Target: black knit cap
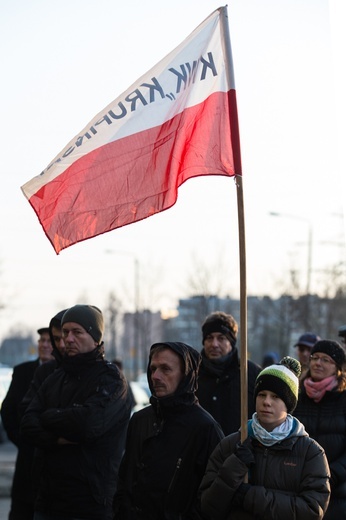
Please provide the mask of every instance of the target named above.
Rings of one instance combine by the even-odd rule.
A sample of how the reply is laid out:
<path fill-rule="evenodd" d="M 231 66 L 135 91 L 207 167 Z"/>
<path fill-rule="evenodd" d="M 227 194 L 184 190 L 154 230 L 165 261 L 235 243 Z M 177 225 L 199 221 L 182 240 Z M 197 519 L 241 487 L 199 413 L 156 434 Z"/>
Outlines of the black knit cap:
<path fill-rule="evenodd" d="M 92 337 L 99 345 L 102 340 L 104 329 L 104 323 L 103 316 L 101 311 L 98 307 L 89 305 L 78 304 L 72 307 L 65 312 L 62 318 L 61 323 L 62 327 L 66 322 L 72 322 L 77 323 L 83 327 Z"/>
<path fill-rule="evenodd" d="M 202 326 L 203 343 L 208 335 L 217 332 L 221 333 L 227 337 L 233 347 L 235 346 L 237 337 L 238 329 L 238 325 L 236 321 L 232 316 L 220 311 L 217 311 L 210 314 L 205 320 Z"/>
<path fill-rule="evenodd" d="M 339 368 L 342 368 L 342 366 L 346 361 L 346 355 L 345 350 L 337 341 L 331 340 L 319 340 L 314 346 L 311 351 L 311 356 L 315 353 L 323 353 L 331 357 Z"/>
<path fill-rule="evenodd" d="M 299 387 L 299 377 L 301 373 L 301 366 L 299 361 L 289 356 L 285 356 L 279 363 L 271 365 L 263 369 L 256 378 L 254 395 L 255 401 L 259 392 L 264 391 L 270 391 L 276 394 L 285 404 L 289 414 L 293 412 L 297 404 Z"/>
<path fill-rule="evenodd" d="M 49 327 L 41 327 L 43 328 L 39 328 L 37 331 L 38 334 L 40 335 L 44 333 L 49 333 Z"/>

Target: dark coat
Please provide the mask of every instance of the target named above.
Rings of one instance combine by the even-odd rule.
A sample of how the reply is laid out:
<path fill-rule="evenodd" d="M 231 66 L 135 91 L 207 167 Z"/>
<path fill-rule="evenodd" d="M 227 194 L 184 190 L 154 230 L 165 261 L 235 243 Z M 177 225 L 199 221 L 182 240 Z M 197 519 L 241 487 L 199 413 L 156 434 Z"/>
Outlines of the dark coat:
<path fill-rule="evenodd" d="M 111 506 L 116 484 L 117 471 L 123 451 L 130 409 L 127 399 L 127 383 L 114 365 L 100 358 L 96 350 L 90 353 L 79 355 L 66 360 L 44 381 L 29 405 L 22 419 L 21 430 L 23 436 L 43 451 L 43 464 L 35 510 L 50 514 L 94 520 L 108 520 L 112 517 Z M 70 444 L 58 444 L 58 438 L 66 438 Z"/>
<path fill-rule="evenodd" d="M 2 421 L 9 440 L 19 447 L 20 414 L 20 404 L 30 385 L 36 370 L 39 365 L 39 359 L 23 363 L 22 363 L 14 367 L 12 376 L 12 380 L 6 396 L 2 403 L 1 412 Z"/>
<path fill-rule="evenodd" d="M 270 447 L 263 446 L 255 439 L 251 439 L 251 448 L 256 462 L 249 472 L 249 485 L 246 490 L 241 508 L 232 507 L 232 501 L 248 470 L 247 466 L 234 454 L 235 447 L 241 438 L 239 432 L 226 437 L 217 447 L 210 458 L 207 469 L 200 488 L 202 511 L 210 518 L 214 520 L 321 520 L 328 504 L 330 491 L 329 482 L 329 470 L 327 460 L 322 448 L 306 434 L 297 436 L 294 431 L 288 438 Z"/>
<path fill-rule="evenodd" d="M 9 440 L 16 445 L 18 449 L 14 474 L 12 484 L 11 495 L 12 501 L 16 501 L 21 503 L 23 507 L 27 507 L 29 512 L 33 511 L 34 501 L 34 493 L 31 485 L 32 479 L 32 467 L 34 455 L 34 447 L 28 444 L 20 438 L 19 432 L 20 430 L 21 406 L 21 402 L 32 381 L 35 372 L 39 365 L 39 359 L 27 362 L 15 366 L 13 370 L 12 380 L 6 396 L 2 404 L 1 411 L 2 421 Z"/>
<path fill-rule="evenodd" d="M 20 418 L 24 414 L 25 410 L 37 392 L 44 380 L 61 364 L 63 357 L 55 343 L 53 332 L 53 327 L 60 328 L 63 315 L 67 310 L 63 310 L 58 312 L 50 321 L 49 326 L 49 332 L 52 348 L 52 356 L 55 358 L 39 365 L 35 372 L 29 387 L 21 403 L 20 412 Z"/>
<path fill-rule="evenodd" d="M 192 350 L 199 356 L 195 349 L 181 349 L 179 343 L 165 343 L 184 359 L 185 371 L 186 375 L 173 395 L 160 398 L 151 397 L 151 405 L 134 414 L 131 419 L 128 431 L 125 454 L 120 467 L 118 487 L 115 503 L 115 520 L 196 520 L 201 518 L 197 500 L 197 491 L 205 470 L 209 456 L 217 444 L 224 437 L 221 429 L 211 416 L 198 403 L 194 393 L 196 384 L 198 363 L 194 365 Z M 152 382 L 148 376 L 150 388 Z"/>
<path fill-rule="evenodd" d="M 241 393 L 240 370 L 240 364 L 237 347 L 233 347 L 232 352 L 220 363 L 208 361 L 203 348 L 202 353 L 202 363 L 199 371 L 197 396 L 201 406 L 207 410 L 221 426 L 225 435 L 238 431 L 241 424 Z M 258 365 L 248 360 L 248 418 L 251 418 L 255 410 L 254 388 L 256 379 L 261 369 Z"/>
<path fill-rule="evenodd" d="M 331 471 L 331 496 L 330 503 L 325 518 L 326 520 L 346 519 L 346 391 L 341 392 L 333 391 L 328 391 L 318 404 L 308 397 L 304 387 L 303 387 L 300 393 L 297 406 L 293 414 L 304 424 L 307 431 L 325 450 Z"/>

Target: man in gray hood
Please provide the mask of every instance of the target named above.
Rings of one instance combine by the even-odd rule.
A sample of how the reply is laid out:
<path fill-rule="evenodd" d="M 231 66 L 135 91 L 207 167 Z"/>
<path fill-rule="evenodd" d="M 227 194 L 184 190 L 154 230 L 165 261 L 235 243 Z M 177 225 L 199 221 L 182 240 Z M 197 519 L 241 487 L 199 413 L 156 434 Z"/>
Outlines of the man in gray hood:
<path fill-rule="evenodd" d="M 222 430 L 209 413 L 200 406 L 196 397 L 198 371 L 200 362 L 200 354 L 193 348 L 181 342 L 165 342 L 151 345 L 147 374 L 151 394 L 150 405 L 133 415 L 129 425 L 125 453 L 119 472 L 118 490 L 115 498 L 114 518 L 118 520 L 170 520 L 201 519 L 197 497 L 197 491 L 205 470 L 209 456 L 223 436 Z"/>

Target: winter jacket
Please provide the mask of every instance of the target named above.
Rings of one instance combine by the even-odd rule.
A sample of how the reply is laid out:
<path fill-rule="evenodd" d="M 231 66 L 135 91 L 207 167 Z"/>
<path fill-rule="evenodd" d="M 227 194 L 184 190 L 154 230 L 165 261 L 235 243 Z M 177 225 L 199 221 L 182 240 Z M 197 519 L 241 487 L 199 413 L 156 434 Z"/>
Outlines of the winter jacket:
<path fill-rule="evenodd" d="M 346 519 L 346 391 L 341 392 L 335 391 L 328 391 L 318 404 L 307 396 L 304 386 L 301 390 L 297 405 L 294 414 L 304 425 L 309 435 L 317 441 L 324 449 L 329 463 L 331 474 L 331 497 L 327 512 L 324 518 L 328 520 L 336 520 Z"/>
<path fill-rule="evenodd" d="M 34 491 L 32 487 L 31 472 L 35 448 L 20 438 L 21 401 L 29 387 L 35 372 L 40 366 L 45 366 L 39 364 L 39 359 L 22 363 L 14 367 L 12 376 L 12 380 L 6 396 L 2 404 L 1 415 L 4 427 L 8 437 L 18 448 L 15 469 L 11 489 L 12 509 L 14 506 L 14 502 L 20 504 L 22 508 L 27 510 L 30 515 L 34 507 Z"/>
<path fill-rule="evenodd" d="M 211 456 L 200 489 L 202 511 L 211 520 L 313 520 L 322 519 L 328 503 L 330 493 L 328 464 L 323 449 L 312 439 L 306 433 L 303 426 L 295 419 L 295 426 L 290 436 L 270 447 L 265 447 L 254 438 L 249 439 L 255 462 L 249 469 L 234 452 L 236 445 L 240 440 L 240 433 L 238 432 L 227 437 L 219 444 Z M 248 471 L 248 484 L 243 483 L 244 477 Z"/>
<path fill-rule="evenodd" d="M 117 471 L 123 451 L 130 410 L 127 400 L 127 385 L 125 380 L 113 364 L 103 360 L 98 348 L 91 352 L 74 356 L 63 361 L 62 366 L 45 379 L 26 410 L 21 423 L 22 436 L 43 451 L 42 469 L 35 510 L 48 514 L 70 518 L 80 518 L 94 520 L 109 520 L 112 516 L 112 499 L 115 491 Z M 68 439 L 69 444 L 58 444 L 58 438 Z"/>
<path fill-rule="evenodd" d="M 198 388 L 196 394 L 202 407 L 208 411 L 221 426 L 225 435 L 228 435 L 235 432 L 240 428 L 241 422 L 241 392 L 240 365 L 237 347 L 233 347 L 232 352 L 221 360 L 212 361 L 207 358 L 203 349 L 201 353 L 202 357 L 202 361 L 198 378 Z M 255 380 L 261 369 L 258 365 L 248 360 L 248 418 L 250 419 L 255 410 L 254 392 Z"/>
<path fill-rule="evenodd" d="M 181 343 L 163 343 L 183 358 L 186 374 L 173 395 L 159 398 L 151 397 L 151 405 L 134 414 L 131 419 L 128 430 L 125 454 L 119 472 L 119 480 L 115 499 L 114 520 L 196 520 L 201 518 L 197 502 L 197 491 L 205 471 L 209 456 L 217 444 L 224 437 L 221 429 L 211 416 L 198 403 L 194 393 L 196 387 L 198 360 L 194 355 L 200 356 L 195 350 Z M 149 385 L 152 392 L 151 380 L 148 374 Z"/>

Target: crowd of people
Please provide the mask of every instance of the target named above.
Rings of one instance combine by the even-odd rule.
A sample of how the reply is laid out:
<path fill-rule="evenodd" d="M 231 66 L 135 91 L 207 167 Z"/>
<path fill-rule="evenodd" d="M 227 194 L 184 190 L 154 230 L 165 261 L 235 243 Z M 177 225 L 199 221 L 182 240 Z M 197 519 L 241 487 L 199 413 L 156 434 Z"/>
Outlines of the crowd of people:
<path fill-rule="evenodd" d="M 201 325 L 201 349 L 177 341 L 155 343 L 150 347 L 147 371 L 147 378 L 151 396 L 149 405 L 133 413 L 133 396 L 120 362 L 105 360 L 103 313 L 97 306 L 78 304 L 56 313 L 47 327 L 38 329 L 38 359 L 14 367 L 10 388 L 1 408 L 1 416 L 8 438 L 18 449 L 11 498 L 10 520 L 289 520 L 346 519 L 346 326 L 339 327 L 340 342 L 309 332 L 302 333 L 295 345 L 296 357 L 286 356 L 280 360 L 275 351 L 268 351 L 261 366 L 247 360 L 247 396 L 241 393 L 241 361 L 237 346 L 238 326 L 233 316 L 220 311 L 209 314 Z M 243 398 L 247 403 L 246 432 L 241 418 Z"/>

